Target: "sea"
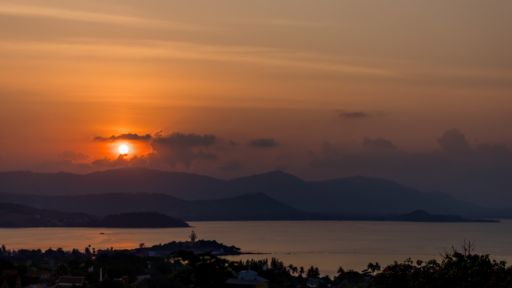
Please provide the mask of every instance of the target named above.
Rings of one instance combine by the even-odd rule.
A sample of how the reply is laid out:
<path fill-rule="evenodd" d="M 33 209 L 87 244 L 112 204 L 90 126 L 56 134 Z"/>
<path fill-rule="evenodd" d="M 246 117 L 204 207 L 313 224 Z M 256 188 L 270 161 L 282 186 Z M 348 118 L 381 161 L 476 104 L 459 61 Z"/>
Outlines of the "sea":
<path fill-rule="evenodd" d="M 496 260 L 504 260 L 512 264 L 512 220 L 503 220 L 498 223 L 428 223 L 406 222 L 338 221 L 240 221 L 218 222 L 190 222 L 191 228 L 141 229 L 79 228 L 28 228 L 0 229 L 0 245 L 4 244 L 8 249 L 19 249 L 23 248 L 36 249 L 60 248 L 67 249 L 77 248 L 82 250 L 89 245 L 97 249 L 113 247 L 117 249 L 138 247 L 142 243 L 146 246 L 173 241 L 186 241 L 193 229 L 199 239 L 216 240 L 225 244 L 238 246 L 245 252 L 255 253 L 228 257 L 233 260 L 276 258 L 288 264 L 306 268 L 313 265 L 319 268 L 322 274 L 335 275 L 339 267 L 348 270 L 362 271 L 369 262 L 377 262 L 382 266 L 409 259 L 418 260 L 440 259 L 443 254 L 450 251 L 454 248 L 459 249 L 466 243 L 471 242 L 476 253 L 489 254 Z"/>

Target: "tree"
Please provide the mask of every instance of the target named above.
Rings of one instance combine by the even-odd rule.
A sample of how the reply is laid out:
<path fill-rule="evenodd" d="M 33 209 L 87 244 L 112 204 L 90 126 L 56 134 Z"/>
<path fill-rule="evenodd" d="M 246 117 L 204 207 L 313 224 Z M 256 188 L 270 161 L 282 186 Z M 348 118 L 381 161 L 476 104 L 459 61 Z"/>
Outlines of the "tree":
<path fill-rule="evenodd" d="M 84 252 L 86 256 L 90 256 L 92 254 L 91 249 L 91 245 L 88 245 L 84 250 Z"/>
<path fill-rule="evenodd" d="M 345 273 L 344 269 L 340 266 L 337 271 L 337 274 L 340 275 L 344 274 Z"/>
<path fill-rule="evenodd" d="M 308 269 L 307 273 L 307 277 L 310 278 L 318 278 L 320 276 L 319 269 L 316 267 L 312 266 Z"/>
<path fill-rule="evenodd" d="M 370 262 L 367 266 L 367 267 L 364 272 L 368 272 L 368 273 L 372 274 L 372 275 L 381 270 L 381 267 L 379 263 L 378 262 L 372 263 Z"/>
<path fill-rule="evenodd" d="M 288 267 L 289 272 L 293 274 L 297 274 L 299 269 L 297 269 L 299 268 L 291 264 L 289 264 Z"/>

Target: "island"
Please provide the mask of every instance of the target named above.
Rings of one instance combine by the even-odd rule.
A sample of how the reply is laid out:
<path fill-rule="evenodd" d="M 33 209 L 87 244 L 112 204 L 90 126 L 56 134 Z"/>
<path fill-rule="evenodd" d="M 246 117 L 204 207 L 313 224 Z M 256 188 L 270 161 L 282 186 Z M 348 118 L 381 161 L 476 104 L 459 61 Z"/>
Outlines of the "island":
<path fill-rule="evenodd" d="M 150 247 L 141 247 L 127 251 L 139 256 L 150 257 L 167 257 L 179 252 L 187 252 L 199 255 L 202 254 L 209 254 L 217 256 L 228 256 L 246 254 L 242 253 L 241 249 L 235 246 L 229 246 L 218 242 L 214 240 L 195 240 L 193 236 L 191 241 L 174 241 L 167 243 L 154 245 Z M 192 235 L 196 235 L 193 231 Z"/>

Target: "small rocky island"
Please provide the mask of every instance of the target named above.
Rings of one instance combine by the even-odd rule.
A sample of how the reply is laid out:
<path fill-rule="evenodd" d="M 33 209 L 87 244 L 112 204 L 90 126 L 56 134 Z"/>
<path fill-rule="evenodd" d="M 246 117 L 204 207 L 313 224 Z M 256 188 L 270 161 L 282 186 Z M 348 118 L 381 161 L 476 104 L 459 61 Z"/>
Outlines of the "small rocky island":
<path fill-rule="evenodd" d="M 213 240 L 199 240 L 195 241 L 174 241 L 164 244 L 160 244 L 149 247 L 148 248 L 142 247 L 132 250 L 133 253 L 139 256 L 154 257 L 167 257 L 178 252 L 189 252 L 195 254 L 209 254 L 217 256 L 223 256 L 240 255 L 242 254 L 241 249 L 235 246 L 228 246 Z"/>
<path fill-rule="evenodd" d="M 120 253 L 131 254 L 143 257 L 160 257 L 164 258 L 179 253 L 201 255 L 228 256 L 246 254 L 253 254 L 251 253 L 243 253 L 239 247 L 233 246 L 229 246 L 214 240 L 209 240 L 197 239 L 196 231 L 192 231 L 189 236 L 189 241 L 174 241 L 162 244 L 158 244 L 146 247 L 145 243 L 141 243 L 138 248 L 117 250 L 112 248 L 104 250 L 98 250 L 99 255 L 103 254 Z"/>

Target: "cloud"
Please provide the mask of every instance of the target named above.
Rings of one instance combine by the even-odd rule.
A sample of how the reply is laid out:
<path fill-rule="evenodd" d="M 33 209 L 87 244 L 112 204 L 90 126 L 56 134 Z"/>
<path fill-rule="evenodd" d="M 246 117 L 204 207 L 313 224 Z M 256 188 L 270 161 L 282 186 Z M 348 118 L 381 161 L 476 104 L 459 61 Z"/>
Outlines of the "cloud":
<path fill-rule="evenodd" d="M 153 138 L 150 134 L 140 135 L 133 133 L 125 133 L 127 134 L 113 135 L 109 137 L 97 136 L 93 139 L 96 141 L 103 142 L 112 142 L 120 140 L 142 141 L 149 141 Z"/>
<path fill-rule="evenodd" d="M 275 139 L 271 138 L 257 138 L 259 139 L 254 139 L 250 141 L 249 141 L 248 145 L 252 147 L 259 148 L 273 148 L 278 146 L 279 144 Z"/>
<path fill-rule="evenodd" d="M 66 9 L 51 7 L 47 5 L 43 6 L 24 5 L 12 3 L 0 3 L 0 15 L 18 16 L 25 17 L 32 17 L 56 19 L 72 21 L 118 25 L 165 29 L 188 30 L 206 29 L 208 28 L 196 25 L 152 19 L 133 16 L 128 16 L 110 13 L 111 14 L 79 10 Z"/>
<path fill-rule="evenodd" d="M 212 134 L 206 134 L 202 135 L 196 134 L 191 133 L 191 134 L 182 133 L 175 133 L 165 136 L 160 136 L 154 139 L 153 143 L 159 145 L 164 145 L 176 147 L 192 147 L 205 146 L 209 146 L 213 145 L 216 141 L 216 136 Z"/>
<path fill-rule="evenodd" d="M 368 113 L 360 111 L 342 111 L 338 113 L 338 115 L 340 118 L 349 119 L 364 119 L 370 117 L 370 116 Z"/>
<path fill-rule="evenodd" d="M 394 70 L 361 65 L 350 64 L 335 58 L 327 57 L 322 54 L 292 53 L 297 51 L 261 46 L 233 45 L 211 45 L 206 43 L 200 44 L 192 42 L 180 41 L 148 40 L 131 41 L 115 40 L 81 39 L 70 41 L 42 41 L 16 40 L 0 43 L 0 50 L 11 50 L 15 49 L 20 53 L 49 53 L 77 57 L 81 56 L 114 59 L 153 59 L 164 60 L 173 59 L 199 61 L 211 61 L 239 63 L 305 71 L 322 71 L 331 73 L 364 77 L 376 77 L 393 79 L 402 76 Z"/>
<path fill-rule="evenodd" d="M 462 132 L 456 129 L 452 129 L 443 133 L 438 140 L 439 148 L 426 152 L 411 152 L 400 149 L 389 140 L 382 138 L 367 138 L 362 141 L 360 149 L 356 150 L 348 150 L 343 146 L 326 142 L 319 151 L 311 152 L 309 165 L 317 175 L 337 177 L 345 175 L 360 175 L 385 178 L 397 181 L 427 191 L 442 191 L 453 195 L 459 198 L 491 206 L 503 206 L 504 201 L 512 202 L 512 194 L 509 189 L 512 185 L 512 147 L 502 144 L 471 144 Z"/>
<path fill-rule="evenodd" d="M 203 134 L 205 135 L 190 133 L 173 133 L 168 135 L 160 135 L 151 141 L 151 145 L 155 153 L 151 155 L 151 159 L 154 163 L 167 165 L 174 168 L 182 164 L 185 168 L 189 169 L 193 163 L 201 160 L 212 161 L 217 160 L 217 155 L 211 151 L 217 142 L 217 137 L 212 134 Z"/>
<path fill-rule="evenodd" d="M 159 132 L 153 135 L 149 134 L 143 134 L 129 133 L 117 135 L 113 135 L 109 137 L 98 136 L 93 139 L 98 142 L 112 142 L 120 140 L 139 141 L 148 143 L 152 148 L 152 152 L 146 155 L 141 155 L 134 157 L 125 157 L 121 156 L 115 159 L 107 158 L 98 159 L 91 162 L 88 168 L 93 169 L 107 169 L 123 167 L 148 167 L 168 169 L 169 168 L 176 169 L 181 168 L 190 169 L 193 165 L 203 161 L 210 162 L 219 160 L 216 151 L 226 150 L 233 146 L 230 141 L 220 143 L 216 136 L 212 134 L 205 134 L 183 133 L 179 132 L 168 134 L 163 134 Z M 77 159 L 68 159 L 74 161 Z"/>
<path fill-rule="evenodd" d="M 145 141 L 151 148 L 151 152 L 145 155 L 140 155 L 136 157 L 103 158 L 89 162 L 89 167 L 91 170 L 116 168 L 123 167 L 148 167 L 167 170 L 188 170 L 201 173 L 232 172 L 240 171 L 245 169 L 246 164 L 239 161 L 228 161 L 225 159 L 235 159 L 247 153 L 248 149 L 254 148 L 267 149 L 279 146 L 279 144 L 274 138 L 261 138 L 253 139 L 247 143 L 249 145 L 241 145 L 236 140 L 220 138 L 213 134 L 204 134 L 177 132 L 168 134 L 159 132 L 155 134 L 143 134 L 129 133 L 105 137 L 101 136 L 95 137 L 95 141 L 108 143 L 119 140 Z M 249 167 L 261 165 L 267 165 L 270 163 L 263 161 L 258 161 L 263 159 L 257 159 L 246 157 L 245 159 Z"/>

